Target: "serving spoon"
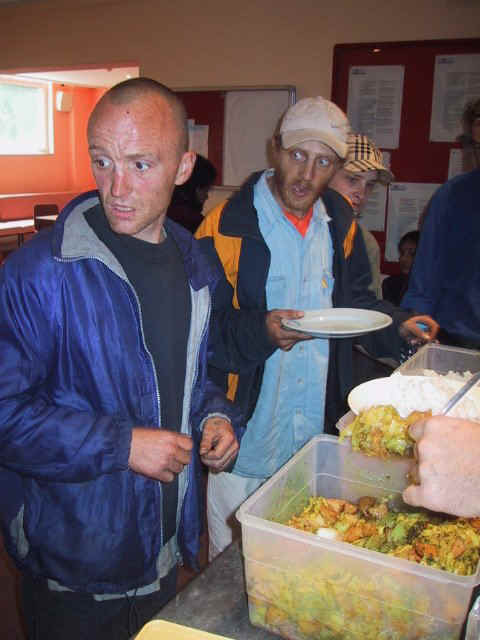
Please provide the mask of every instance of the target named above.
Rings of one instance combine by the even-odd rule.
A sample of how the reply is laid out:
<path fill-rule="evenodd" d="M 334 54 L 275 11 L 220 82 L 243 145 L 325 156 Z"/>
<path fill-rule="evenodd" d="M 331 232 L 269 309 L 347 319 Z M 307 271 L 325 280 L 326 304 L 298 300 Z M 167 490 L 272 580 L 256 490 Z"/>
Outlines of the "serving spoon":
<path fill-rule="evenodd" d="M 441 411 L 439 415 L 447 415 L 456 405 L 464 396 L 480 379 L 480 370 L 470 378 L 450 399 L 445 405 Z"/>

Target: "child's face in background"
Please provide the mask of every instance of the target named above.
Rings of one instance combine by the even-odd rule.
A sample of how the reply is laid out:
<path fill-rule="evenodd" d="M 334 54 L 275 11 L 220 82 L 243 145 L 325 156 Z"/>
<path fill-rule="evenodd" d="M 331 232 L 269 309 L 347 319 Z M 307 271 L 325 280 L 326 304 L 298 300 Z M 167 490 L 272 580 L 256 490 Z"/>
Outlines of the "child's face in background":
<path fill-rule="evenodd" d="M 410 240 L 406 240 L 400 245 L 399 250 L 399 263 L 400 269 L 403 274 L 408 274 L 412 266 L 417 247 L 416 243 Z"/>
<path fill-rule="evenodd" d="M 474 141 L 476 144 L 480 144 L 480 117 L 476 117 L 472 125 L 472 137 Z"/>

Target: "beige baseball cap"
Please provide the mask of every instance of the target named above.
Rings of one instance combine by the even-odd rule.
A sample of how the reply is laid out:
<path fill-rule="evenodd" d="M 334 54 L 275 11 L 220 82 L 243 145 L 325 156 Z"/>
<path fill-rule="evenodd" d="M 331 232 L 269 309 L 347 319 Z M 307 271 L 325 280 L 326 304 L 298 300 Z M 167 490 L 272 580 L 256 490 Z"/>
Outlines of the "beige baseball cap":
<path fill-rule="evenodd" d="M 316 140 L 330 147 L 342 160 L 347 156 L 348 146 L 348 136 L 350 132 L 350 124 L 345 114 L 336 104 L 320 96 L 302 99 L 287 109 L 280 126 L 280 133 L 282 145 L 286 149 L 309 140 Z"/>

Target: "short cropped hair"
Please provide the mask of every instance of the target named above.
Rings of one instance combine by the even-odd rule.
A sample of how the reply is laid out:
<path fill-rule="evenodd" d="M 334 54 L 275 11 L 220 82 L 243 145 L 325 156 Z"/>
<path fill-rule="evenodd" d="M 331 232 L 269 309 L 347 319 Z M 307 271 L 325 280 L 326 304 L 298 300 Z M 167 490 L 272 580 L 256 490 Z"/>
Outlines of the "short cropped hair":
<path fill-rule="evenodd" d="M 157 95 L 164 99 L 170 106 L 179 129 L 180 138 L 179 145 L 179 149 L 182 153 L 188 150 L 188 134 L 187 115 L 184 105 L 177 95 L 168 87 L 153 79 L 145 77 L 136 77 L 121 82 L 113 86 L 105 93 L 97 104 L 100 105 L 104 100 L 108 100 L 117 105 L 125 104 L 152 93 Z"/>

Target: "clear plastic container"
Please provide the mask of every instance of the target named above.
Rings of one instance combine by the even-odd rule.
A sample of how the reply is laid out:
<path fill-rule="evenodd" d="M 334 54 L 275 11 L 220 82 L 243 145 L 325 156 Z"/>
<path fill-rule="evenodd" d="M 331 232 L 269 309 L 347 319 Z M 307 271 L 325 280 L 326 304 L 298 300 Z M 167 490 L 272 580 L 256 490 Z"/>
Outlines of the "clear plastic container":
<path fill-rule="evenodd" d="M 450 372 L 461 374 L 468 372 L 473 373 L 480 371 L 480 351 L 454 347 L 438 344 L 427 344 L 420 348 L 415 354 L 396 369 L 395 371 L 406 375 L 424 375 L 425 370 L 434 371 L 439 374 L 445 375 Z"/>
<path fill-rule="evenodd" d="M 319 537 L 283 525 L 293 514 L 301 512 L 310 497 L 319 495 L 356 501 L 366 495 L 377 497 L 389 496 L 390 502 L 407 509 L 401 500 L 401 491 L 406 485 L 405 478 L 410 462 L 402 459 L 385 461 L 353 452 L 347 443 L 340 443 L 334 436 L 322 435 L 314 438 L 239 508 L 236 515 L 242 526 L 242 539 L 250 619 L 251 623 L 293 640 L 418 640 L 453 640 L 459 637 L 474 586 L 480 582 L 479 569 L 474 576 L 460 576 L 337 541 Z"/>

